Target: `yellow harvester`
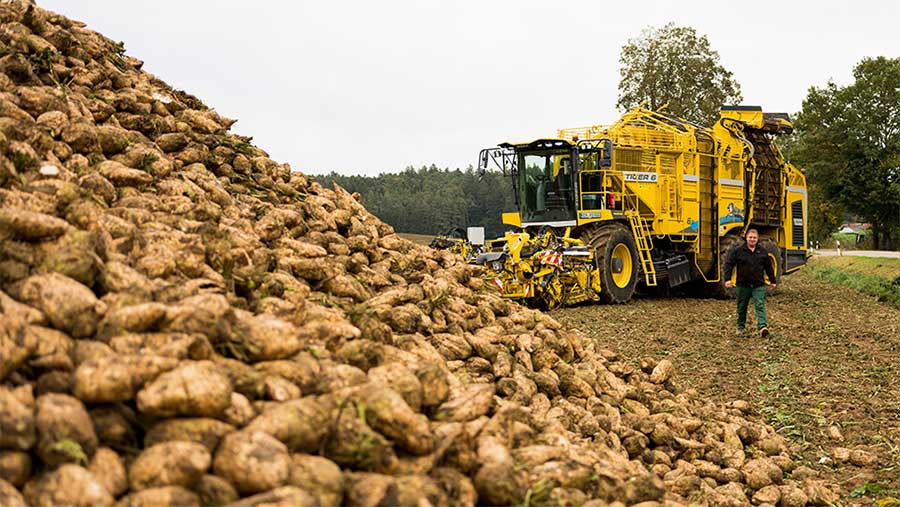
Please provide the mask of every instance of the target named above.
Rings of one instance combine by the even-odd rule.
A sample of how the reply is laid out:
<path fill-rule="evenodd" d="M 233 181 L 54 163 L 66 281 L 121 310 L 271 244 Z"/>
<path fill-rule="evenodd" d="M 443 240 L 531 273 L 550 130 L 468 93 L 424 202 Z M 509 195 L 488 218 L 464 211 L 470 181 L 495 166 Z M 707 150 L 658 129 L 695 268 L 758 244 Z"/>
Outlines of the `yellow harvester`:
<path fill-rule="evenodd" d="M 725 253 L 740 241 L 748 227 L 759 230 L 761 245 L 770 253 L 778 278 L 797 269 L 806 262 L 807 191 L 804 173 L 786 161 L 773 141 L 777 135 L 791 132 L 793 127 L 786 113 L 766 113 L 754 106 L 724 106 L 713 128 L 705 128 L 667 114 L 638 107 L 611 125 L 559 130 L 557 137 L 518 144 L 506 143 L 480 151 L 479 171 L 495 166 L 510 176 L 518 211 L 503 214 L 503 221 L 521 230 L 491 242 L 490 252 L 481 255 L 479 261 L 496 271 L 495 282 L 504 296 L 554 306 L 591 300 L 623 304 L 631 298 L 638 284 L 665 290 L 690 282 L 716 295 L 725 294 L 721 265 Z"/>

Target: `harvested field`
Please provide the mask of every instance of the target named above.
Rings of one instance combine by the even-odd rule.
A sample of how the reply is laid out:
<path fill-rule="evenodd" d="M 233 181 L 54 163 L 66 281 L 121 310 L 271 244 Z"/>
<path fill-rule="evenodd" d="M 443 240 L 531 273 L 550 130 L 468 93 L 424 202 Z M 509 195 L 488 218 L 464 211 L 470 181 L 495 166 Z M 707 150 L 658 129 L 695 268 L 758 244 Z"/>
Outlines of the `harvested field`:
<path fill-rule="evenodd" d="M 433 235 L 416 234 L 408 233 L 398 233 L 399 236 L 412 242 L 416 244 L 426 246 L 431 243 L 435 236 Z"/>
<path fill-rule="evenodd" d="M 883 497 L 900 497 L 900 309 L 875 301 L 875 297 L 818 279 L 803 270 L 785 279 L 777 294 L 769 297 L 768 308 L 773 333 L 768 339 L 736 337 L 732 331 L 735 311 L 731 301 L 684 298 L 663 299 L 638 298 L 627 306 L 579 307 L 554 311 L 551 316 L 583 331 L 588 338 L 629 358 L 651 357 L 671 360 L 678 371 L 677 382 L 684 387 L 697 389 L 703 397 L 721 401 L 740 399 L 750 402 L 752 415 L 765 420 L 791 441 L 793 455 L 800 463 L 815 470 L 820 476 L 841 484 L 846 504 L 864 504 Z"/>

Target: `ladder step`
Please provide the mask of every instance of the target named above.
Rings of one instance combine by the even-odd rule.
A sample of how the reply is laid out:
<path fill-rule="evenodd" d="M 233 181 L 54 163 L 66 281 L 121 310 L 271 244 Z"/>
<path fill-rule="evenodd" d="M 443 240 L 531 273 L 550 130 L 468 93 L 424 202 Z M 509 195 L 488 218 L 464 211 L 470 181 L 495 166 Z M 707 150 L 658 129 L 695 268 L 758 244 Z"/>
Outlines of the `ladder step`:
<path fill-rule="evenodd" d="M 636 243 L 642 266 L 645 276 L 645 281 L 648 286 L 657 286 L 657 278 L 651 255 L 652 245 L 652 239 L 649 232 L 649 228 L 637 212 L 631 211 L 626 214 L 629 220 Z"/>

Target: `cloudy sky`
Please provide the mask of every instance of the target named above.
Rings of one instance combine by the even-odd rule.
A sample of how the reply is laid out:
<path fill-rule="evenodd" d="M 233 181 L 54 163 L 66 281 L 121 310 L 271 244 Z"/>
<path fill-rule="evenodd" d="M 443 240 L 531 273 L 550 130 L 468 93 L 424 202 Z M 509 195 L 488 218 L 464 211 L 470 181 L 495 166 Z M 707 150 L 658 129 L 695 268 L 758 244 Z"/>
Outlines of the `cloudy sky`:
<path fill-rule="evenodd" d="M 306 173 L 380 174 L 428 164 L 457 169 L 475 163 L 479 149 L 507 140 L 526 140 L 555 134 L 556 129 L 615 121 L 620 48 L 647 27 L 657 27 L 671 21 L 704 34 L 741 86 L 745 104 L 762 105 L 766 111 L 798 112 L 809 86 L 822 86 L 829 80 L 848 85 L 854 64 L 866 56 L 900 57 L 900 2 L 877 0 L 799 2 L 762 0 L 751 2 L 630 0 L 625 2 L 520 0 L 388 0 L 382 1 L 274 0 L 37 0 L 39 5 L 83 22 L 112 39 L 125 42 L 127 53 L 145 61 L 144 68 L 174 86 L 194 94 L 221 114 L 239 120 L 231 130 L 249 136 L 274 158 Z"/>

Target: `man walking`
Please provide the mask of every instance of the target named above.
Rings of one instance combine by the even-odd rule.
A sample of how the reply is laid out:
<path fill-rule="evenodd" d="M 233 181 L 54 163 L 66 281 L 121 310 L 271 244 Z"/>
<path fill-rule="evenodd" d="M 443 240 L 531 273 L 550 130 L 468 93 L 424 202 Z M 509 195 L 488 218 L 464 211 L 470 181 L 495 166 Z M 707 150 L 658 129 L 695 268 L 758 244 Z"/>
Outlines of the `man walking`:
<path fill-rule="evenodd" d="M 775 272 L 767 252 L 758 244 L 759 238 L 758 232 L 754 229 L 749 229 L 746 234 L 746 243 L 732 249 L 728 254 L 723 267 L 723 274 L 726 288 L 735 287 L 737 302 L 737 324 L 738 332 L 743 335 L 745 331 L 748 305 L 752 296 L 754 302 L 758 331 L 762 337 L 768 336 L 765 300 L 767 290 L 764 275 L 771 281 L 770 286 L 775 289 Z M 733 270 L 737 269 L 736 284 L 731 281 Z"/>

